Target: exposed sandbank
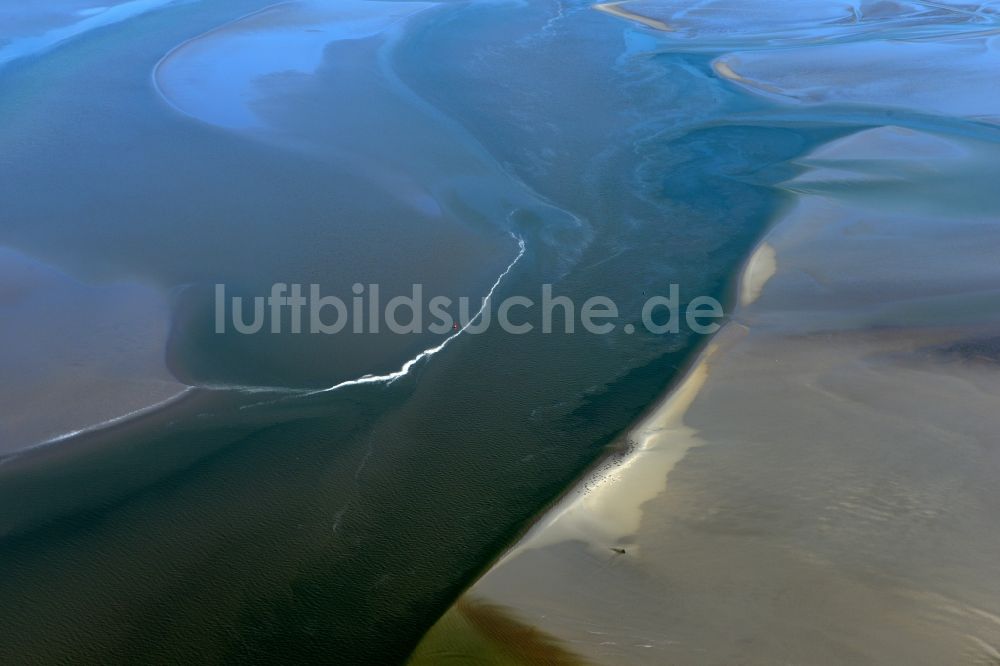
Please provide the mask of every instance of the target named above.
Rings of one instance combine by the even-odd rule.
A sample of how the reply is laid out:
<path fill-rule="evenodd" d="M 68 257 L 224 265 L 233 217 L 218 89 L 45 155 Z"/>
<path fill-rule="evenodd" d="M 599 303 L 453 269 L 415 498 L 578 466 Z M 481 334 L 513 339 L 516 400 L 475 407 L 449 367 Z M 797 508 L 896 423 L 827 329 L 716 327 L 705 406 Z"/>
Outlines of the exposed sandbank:
<path fill-rule="evenodd" d="M 753 253 L 744 271 L 740 285 L 739 306 L 745 306 L 750 305 L 758 298 L 766 283 L 775 273 L 777 269 L 777 260 L 774 248 L 766 242 L 762 242 Z"/>
<path fill-rule="evenodd" d="M 997 401 L 1000 397 L 999 339 L 999 197 L 986 176 L 1000 157 L 997 143 L 889 126 L 860 130 L 819 148 L 796 162 L 804 170 L 782 186 L 798 200 L 782 215 L 744 267 L 736 313 L 678 388 L 628 435 L 634 451 L 586 476 L 532 527 L 464 596 L 462 603 L 485 603 L 517 618 L 583 660 L 599 663 L 813 663 L 980 663 L 1000 655 L 1000 589 L 992 554 L 1000 551 L 996 518 L 1000 511 Z M 797 7 L 719 1 L 689 7 L 670 2 L 650 3 L 641 11 L 671 24 L 670 49 L 705 50 L 738 43 L 744 50 L 714 60 L 715 75 L 783 104 L 845 102 L 994 121 L 998 98 L 986 89 L 997 39 L 982 29 L 996 22 L 996 11 L 901 2 L 890 8 L 803 3 Z M 426 637 L 416 656 L 455 646 L 457 604 Z M 919 41 L 833 43 L 875 30 L 920 36 Z M 810 41 L 809 48 L 752 50 L 761 45 Z M 852 14 L 819 21 L 822 11 Z M 769 10 L 782 14 L 777 21 L 760 20 Z"/>
<path fill-rule="evenodd" d="M 797 202 L 780 217 L 745 266 L 733 318 L 674 392 L 629 434 L 632 452 L 589 473 L 531 528 L 462 598 L 502 609 L 585 661 L 600 663 L 749 664 L 978 663 L 1000 655 L 1000 589 L 992 554 L 1000 551 L 997 429 L 1000 268 L 999 198 L 985 175 L 1000 158 L 998 143 L 885 125 L 837 139 L 796 161 L 802 172 L 782 186 Z M 702 3 L 647 2 L 640 11 L 670 24 L 664 50 L 711 50 L 730 44 L 739 51 L 713 61 L 715 75 L 786 106 L 849 103 L 994 122 L 998 98 L 986 82 L 994 70 L 996 9 L 900 2 L 888 7 L 805 2 L 793 7 L 721 1 Z M 456 605 L 427 636 L 416 655 L 455 645 Z M 914 36 L 913 41 L 857 41 L 871 32 Z M 772 49 L 800 41 L 808 47 Z"/>
<path fill-rule="evenodd" d="M 627 0 L 594 5 L 595 9 L 669 33 L 663 36 L 673 48 L 680 50 L 711 51 L 740 49 L 749 44 L 792 46 L 798 44 L 811 48 L 820 43 L 846 42 L 869 36 L 882 39 L 913 37 L 950 36 L 975 33 L 988 34 L 998 17 L 995 9 L 987 2 L 970 11 L 969 7 L 944 3 L 928 3 L 917 0 L 896 0 L 890 3 L 872 2 L 831 3 L 820 0 L 803 0 L 793 3 L 755 2 L 744 0 L 706 0 L 694 3 L 682 0 Z"/>
<path fill-rule="evenodd" d="M 820 148 L 800 161 L 810 169 L 786 184 L 799 202 L 779 220 L 746 267 L 739 310 L 682 384 L 630 434 L 636 450 L 615 468 L 586 477 L 465 595 L 467 599 L 502 607 L 574 653 L 597 663 L 941 663 L 990 658 L 1000 644 L 1000 591 L 992 556 L 1000 547 L 995 517 L 1000 506 L 995 480 L 1000 464 L 994 433 L 999 429 L 1000 368 L 987 351 L 1000 334 L 1000 315 L 987 305 L 1000 297 L 1000 270 L 993 248 L 1000 246 L 997 195 L 962 175 L 1000 158 L 997 145 L 885 126 L 857 133 Z M 943 189 L 928 188 L 915 176 L 931 151 Z"/>
<path fill-rule="evenodd" d="M 668 32 L 672 30 L 671 26 L 664 22 L 641 14 L 630 11 L 623 6 L 627 0 L 623 0 L 618 2 L 613 2 L 601 3 L 593 5 L 594 9 L 631 21 L 633 21 L 657 30 Z"/>

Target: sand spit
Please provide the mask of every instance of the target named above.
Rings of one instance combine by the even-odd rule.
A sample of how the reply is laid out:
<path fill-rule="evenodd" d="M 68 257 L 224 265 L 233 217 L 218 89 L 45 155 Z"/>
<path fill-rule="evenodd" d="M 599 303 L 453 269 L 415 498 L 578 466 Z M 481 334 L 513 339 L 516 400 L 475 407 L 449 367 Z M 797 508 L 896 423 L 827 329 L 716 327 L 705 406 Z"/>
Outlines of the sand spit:
<path fill-rule="evenodd" d="M 662 36 L 669 40 L 671 48 L 682 50 L 710 51 L 745 49 L 749 43 L 767 46 L 807 46 L 807 52 L 820 43 L 852 42 L 863 36 L 884 40 L 979 34 L 988 35 L 995 27 L 998 16 L 995 3 L 987 2 L 974 5 L 923 2 L 919 0 L 894 0 L 887 2 L 872 0 L 833 3 L 822 0 L 800 0 L 794 3 L 756 2 L 745 0 L 704 0 L 697 2 L 682 0 L 629 0 L 593 5 L 596 9 L 670 34 Z"/>
<path fill-rule="evenodd" d="M 991 351 L 1000 335 L 1000 268 L 994 251 L 1000 244 L 999 197 L 968 176 L 1000 158 L 997 145 L 883 126 L 836 140 L 800 161 L 809 170 L 785 185 L 800 196 L 747 263 L 738 311 L 676 390 L 630 434 L 635 450 L 611 469 L 584 479 L 466 594 L 465 599 L 501 607 L 585 659 L 598 663 L 750 664 L 981 663 L 1000 647 L 1000 579 L 993 553 L 1000 552 L 997 431 L 1000 369 Z M 938 188 L 926 187 L 919 177 L 932 154 Z M 435 629 L 421 648 L 425 653 L 444 637 Z"/>
<path fill-rule="evenodd" d="M 594 9 L 631 21 L 636 22 L 656 30 L 667 32 L 672 31 L 672 27 L 663 21 L 648 17 L 641 14 L 630 11 L 623 7 L 626 1 L 594 4 Z"/>

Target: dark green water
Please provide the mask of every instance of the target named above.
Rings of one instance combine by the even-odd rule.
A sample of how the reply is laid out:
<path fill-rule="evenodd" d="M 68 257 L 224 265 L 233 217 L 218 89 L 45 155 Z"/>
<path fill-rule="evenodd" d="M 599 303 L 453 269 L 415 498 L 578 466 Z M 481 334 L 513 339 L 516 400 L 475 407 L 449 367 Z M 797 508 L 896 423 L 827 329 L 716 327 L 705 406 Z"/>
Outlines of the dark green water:
<path fill-rule="evenodd" d="M 545 281 L 580 302 L 595 293 L 615 298 L 625 320 L 637 321 L 643 300 L 677 282 L 684 296 L 726 295 L 734 272 L 781 202 L 768 186 L 791 175 L 784 162 L 837 133 L 836 127 L 752 124 L 728 119 L 767 108 L 729 91 L 711 73 L 706 55 L 646 55 L 626 47 L 627 24 L 579 5 L 447 5 L 415 18 L 392 46 L 371 45 L 395 75 L 386 85 L 395 98 L 448 120 L 456 144 L 484 151 L 503 168 L 477 184 L 483 217 L 454 235 L 470 244 L 468 265 L 450 271 L 456 247 L 417 239 L 438 232 L 417 214 L 378 203 L 377 193 L 318 138 L 313 155 L 201 124 L 166 107 L 149 82 L 151 68 L 172 46 L 259 6 L 247 1 L 179 5 L 95 32 L 44 56 L 0 70 L 0 200 L 0 241 L 89 280 L 130 277 L 179 291 L 170 366 L 188 382 L 326 387 L 356 371 L 335 341 L 282 337 L 238 345 L 206 335 L 205 289 L 219 280 L 252 289 L 276 281 L 322 282 L 334 288 L 369 279 L 447 284 L 459 293 L 480 294 L 512 257 L 508 229 L 524 237 L 528 250 L 496 295 L 537 294 Z M 313 396 L 203 392 L 144 420 L 85 436 L 0 466 L 0 660 L 4 662 L 257 661 L 399 662 L 460 592 L 506 544 L 664 390 L 700 340 L 684 335 L 506 335 L 495 326 L 481 336 L 464 335 L 394 385 L 360 386 Z M 313 128 L 345 66 L 337 47 L 307 84 L 312 92 L 287 103 L 278 114 L 289 127 Z M 364 357 L 377 370 L 392 368 L 428 344 L 421 338 Z M 378 156 L 398 148 L 389 114 L 367 139 Z M 384 271 L 371 269 L 380 246 L 404 259 Z M 357 254 L 339 250 L 357 236 L 370 251 Z M 509 219 L 497 213 L 507 204 L 519 211 Z M 412 130 L 441 133 L 428 122 Z"/>

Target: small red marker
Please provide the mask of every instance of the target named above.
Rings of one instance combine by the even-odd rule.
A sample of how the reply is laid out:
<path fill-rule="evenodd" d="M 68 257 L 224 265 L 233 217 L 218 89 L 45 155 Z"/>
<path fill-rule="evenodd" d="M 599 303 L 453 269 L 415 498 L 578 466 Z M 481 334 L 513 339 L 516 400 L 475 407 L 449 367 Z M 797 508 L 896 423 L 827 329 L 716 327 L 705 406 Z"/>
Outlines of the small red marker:
<path fill-rule="evenodd" d="M 456 321 L 454 324 L 453 322 L 453 330 L 455 331 L 459 330 L 459 325 Z"/>

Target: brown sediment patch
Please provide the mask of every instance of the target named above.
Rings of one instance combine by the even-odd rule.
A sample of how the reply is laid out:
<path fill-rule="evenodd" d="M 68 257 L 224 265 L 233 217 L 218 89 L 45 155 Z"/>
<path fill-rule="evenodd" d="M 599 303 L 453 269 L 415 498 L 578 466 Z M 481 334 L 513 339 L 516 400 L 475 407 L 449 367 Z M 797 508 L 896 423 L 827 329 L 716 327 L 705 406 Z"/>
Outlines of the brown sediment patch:
<path fill-rule="evenodd" d="M 472 599 L 461 599 L 457 605 L 458 610 L 478 629 L 501 645 L 502 649 L 524 664 L 544 664 L 550 666 L 579 666 L 586 663 L 582 658 L 569 651 L 554 638 L 540 630 L 517 619 L 513 611 L 498 605 Z"/>
<path fill-rule="evenodd" d="M 519 619 L 510 608 L 463 596 L 433 627 L 407 662 L 411 666 L 420 666 L 448 662 L 523 666 L 585 666 L 588 662 L 568 649 L 555 638 Z"/>
<path fill-rule="evenodd" d="M 633 12 L 623 8 L 624 0 L 617 2 L 600 3 L 593 5 L 594 9 L 607 13 L 614 16 L 635 22 L 660 31 L 670 32 L 674 30 L 671 26 L 663 21 L 645 16 L 641 14 Z"/>

